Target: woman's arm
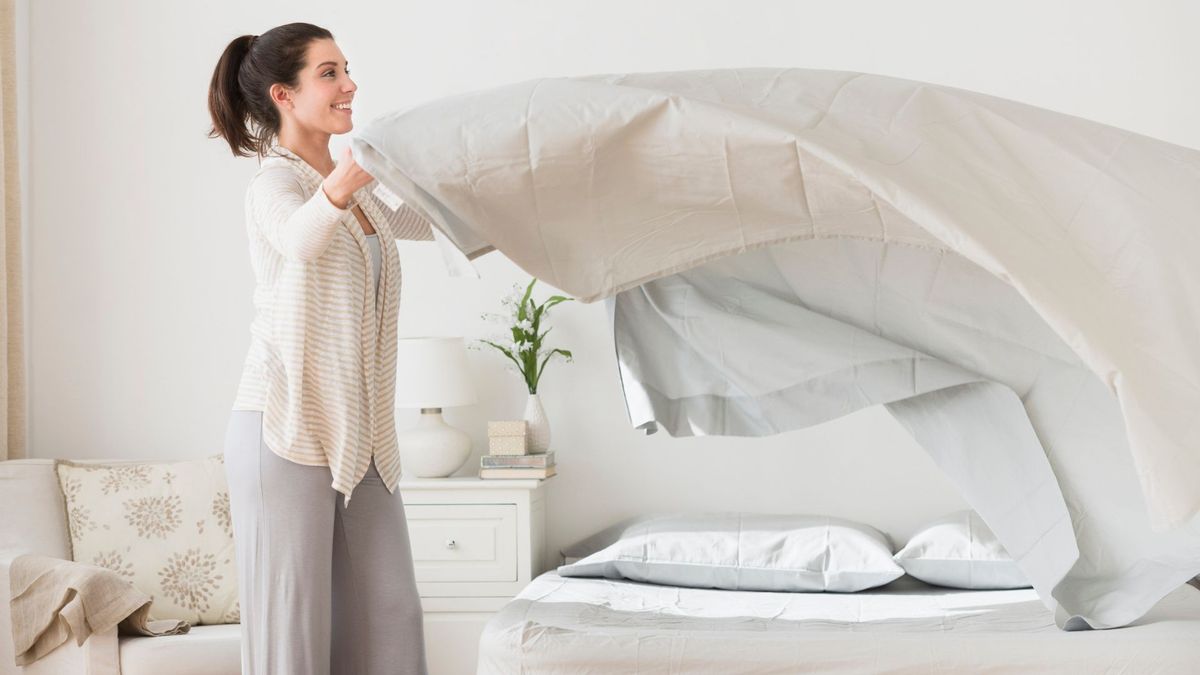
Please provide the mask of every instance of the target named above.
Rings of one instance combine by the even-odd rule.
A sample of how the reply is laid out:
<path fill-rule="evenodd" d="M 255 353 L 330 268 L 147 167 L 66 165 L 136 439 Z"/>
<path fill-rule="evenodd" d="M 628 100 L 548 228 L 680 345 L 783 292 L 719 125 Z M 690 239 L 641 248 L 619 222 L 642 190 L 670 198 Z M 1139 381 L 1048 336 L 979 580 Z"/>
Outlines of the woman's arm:
<path fill-rule="evenodd" d="M 303 188 L 287 167 L 265 167 L 252 180 L 248 193 L 251 214 L 257 226 L 271 245 L 287 259 L 310 262 L 320 257 L 331 243 L 341 220 L 349 211 L 333 204 L 323 188 L 319 186 L 311 198 L 305 198 Z"/>

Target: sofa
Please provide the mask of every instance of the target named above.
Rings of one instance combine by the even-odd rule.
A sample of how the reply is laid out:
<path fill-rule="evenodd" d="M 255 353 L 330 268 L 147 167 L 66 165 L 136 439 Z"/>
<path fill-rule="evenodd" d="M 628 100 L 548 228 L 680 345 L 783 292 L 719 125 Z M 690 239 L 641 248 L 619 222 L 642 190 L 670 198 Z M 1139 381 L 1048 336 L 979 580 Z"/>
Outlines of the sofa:
<path fill-rule="evenodd" d="M 15 666 L 11 623 L 9 569 L 11 561 L 18 555 L 32 553 L 68 559 L 70 546 L 64 502 L 56 474 L 54 459 L 25 459 L 0 462 L 0 629 L 0 674 L 93 675 L 232 675 L 240 673 L 240 625 L 234 624 L 193 626 L 187 634 L 155 637 L 134 637 L 118 635 L 116 629 L 93 635 L 80 647 L 70 640 L 43 658 L 23 668 Z M 135 460 L 93 460 L 99 464 L 135 463 Z"/>

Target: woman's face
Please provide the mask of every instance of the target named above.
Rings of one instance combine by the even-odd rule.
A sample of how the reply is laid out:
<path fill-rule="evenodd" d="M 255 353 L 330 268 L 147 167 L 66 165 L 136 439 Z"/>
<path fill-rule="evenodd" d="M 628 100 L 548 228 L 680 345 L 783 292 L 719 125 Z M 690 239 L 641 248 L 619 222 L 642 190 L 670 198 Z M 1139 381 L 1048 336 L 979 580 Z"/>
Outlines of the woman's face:
<path fill-rule="evenodd" d="M 353 128 L 351 102 L 356 92 L 356 85 L 349 75 L 348 65 L 341 51 L 332 39 L 319 39 L 310 43 L 306 55 L 305 64 L 298 76 L 298 88 L 288 91 L 291 106 L 281 106 L 283 115 L 290 115 L 300 128 L 334 135 L 347 133 Z"/>

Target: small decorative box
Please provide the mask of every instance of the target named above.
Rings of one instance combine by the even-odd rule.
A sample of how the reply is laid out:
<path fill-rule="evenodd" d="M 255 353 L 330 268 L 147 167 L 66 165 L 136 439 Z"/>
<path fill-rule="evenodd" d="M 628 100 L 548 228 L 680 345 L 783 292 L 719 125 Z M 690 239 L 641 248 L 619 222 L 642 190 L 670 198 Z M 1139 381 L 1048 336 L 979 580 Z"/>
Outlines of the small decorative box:
<path fill-rule="evenodd" d="M 494 455 L 527 455 L 527 424 L 523 419 L 514 421 L 489 421 L 488 426 L 489 454 Z"/>
<path fill-rule="evenodd" d="M 514 420 L 510 421 L 488 421 L 488 436 L 512 436 L 517 435 L 524 436 L 527 432 L 527 422 L 524 420 Z"/>

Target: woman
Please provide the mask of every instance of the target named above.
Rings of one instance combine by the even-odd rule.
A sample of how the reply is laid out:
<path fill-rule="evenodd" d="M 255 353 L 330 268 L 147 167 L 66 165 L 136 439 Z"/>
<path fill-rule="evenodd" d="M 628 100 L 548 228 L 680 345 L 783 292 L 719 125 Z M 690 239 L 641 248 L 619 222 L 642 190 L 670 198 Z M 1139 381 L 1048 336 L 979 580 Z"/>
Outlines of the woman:
<path fill-rule="evenodd" d="M 219 59 L 209 91 L 212 136 L 227 140 L 235 156 L 257 156 L 262 160 L 246 194 L 247 229 L 256 284 L 250 346 L 224 445 L 239 570 L 243 672 L 248 675 L 327 673 L 426 673 L 422 618 L 401 494 L 395 492 L 400 475 L 394 418 L 396 326 L 400 292 L 400 270 L 395 239 L 432 239 L 429 224 L 405 204 L 394 210 L 373 193 L 373 180 L 346 151 L 335 164 L 328 148 L 330 136 L 351 131 L 352 102 L 357 91 L 344 57 L 328 30 L 298 22 L 231 41 Z"/>

